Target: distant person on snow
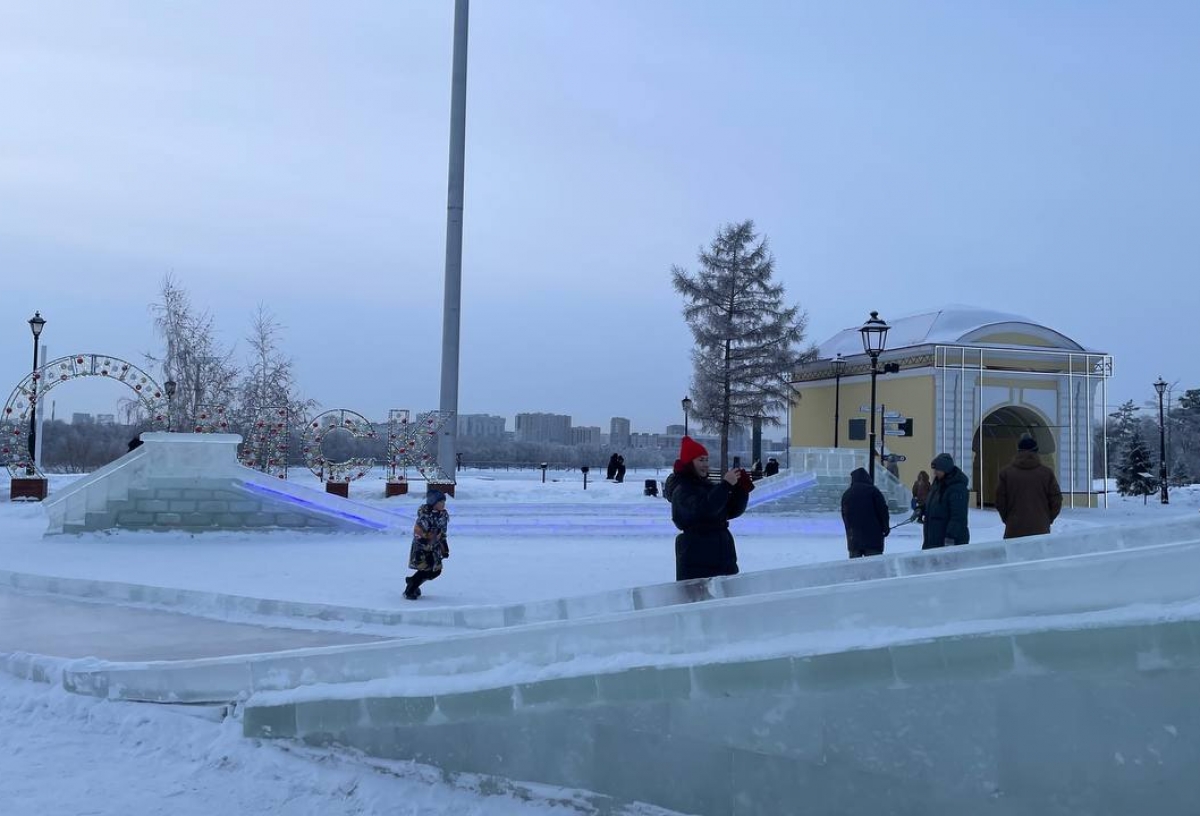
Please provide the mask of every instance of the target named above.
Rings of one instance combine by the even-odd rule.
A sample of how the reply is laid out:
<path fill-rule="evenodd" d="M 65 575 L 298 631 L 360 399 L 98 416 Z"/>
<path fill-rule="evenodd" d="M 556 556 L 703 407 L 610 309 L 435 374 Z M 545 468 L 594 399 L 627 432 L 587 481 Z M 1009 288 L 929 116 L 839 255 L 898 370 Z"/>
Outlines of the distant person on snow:
<path fill-rule="evenodd" d="M 626 467 L 624 457 L 618 455 L 615 473 L 615 483 L 623 483 L 626 472 Z"/>
<path fill-rule="evenodd" d="M 923 549 L 937 548 L 949 545 L 964 545 L 969 543 L 968 512 L 968 480 L 965 474 L 956 466 L 952 457 L 946 453 L 941 453 L 931 461 L 934 479 L 926 502 Z"/>
<path fill-rule="evenodd" d="M 756 460 L 753 465 L 751 471 L 751 477 L 754 482 L 764 477 L 764 470 L 761 461 Z"/>
<path fill-rule="evenodd" d="M 606 480 L 613 480 L 617 471 L 618 461 L 619 457 L 617 453 L 613 453 L 608 462 L 606 470 Z"/>
<path fill-rule="evenodd" d="M 882 493 L 872 482 L 868 470 L 858 467 L 851 474 L 851 484 L 841 497 L 841 512 L 846 532 L 849 555 L 851 559 L 866 556 L 882 555 L 884 551 L 884 540 L 890 532 L 890 518 L 886 501 Z"/>
<path fill-rule="evenodd" d="M 736 547 L 728 522 L 744 513 L 753 484 L 747 472 L 737 468 L 730 469 L 716 485 L 708 481 L 709 459 L 707 450 L 688 435 L 682 438 L 680 454 L 664 487 L 664 495 L 671 503 L 673 524 L 681 531 L 675 539 L 676 567 L 676 581 L 738 574 Z"/>
<path fill-rule="evenodd" d="M 446 508 L 446 493 L 430 488 L 422 505 L 418 510 L 410 553 L 409 568 L 416 570 L 415 574 L 406 578 L 405 599 L 415 600 L 421 596 L 420 585 L 441 576 L 444 561 L 450 555 L 447 537 L 449 514 Z"/>
<path fill-rule="evenodd" d="M 1018 442 L 1018 450 L 1011 463 L 1000 471 L 995 498 L 995 506 L 1005 526 L 1004 539 L 1049 533 L 1052 525 L 1061 511 L 1063 499 L 1059 484 L 1052 469 L 1041 463 L 1036 440 L 1026 433 Z"/>
<path fill-rule="evenodd" d="M 765 477 L 776 475 L 780 472 L 780 466 L 778 460 L 774 457 L 770 457 L 764 469 L 763 473 Z"/>
<path fill-rule="evenodd" d="M 923 470 L 918 473 L 917 478 L 912 487 L 912 504 L 913 514 L 910 520 L 924 524 L 925 508 L 931 488 L 931 484 L 929 474 Z"/>

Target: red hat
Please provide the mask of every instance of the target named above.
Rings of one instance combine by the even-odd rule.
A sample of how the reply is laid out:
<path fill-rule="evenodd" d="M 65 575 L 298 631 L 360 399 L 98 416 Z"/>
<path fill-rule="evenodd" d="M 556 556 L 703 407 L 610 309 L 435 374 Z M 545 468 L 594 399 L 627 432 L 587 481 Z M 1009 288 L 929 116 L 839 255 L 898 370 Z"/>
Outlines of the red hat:
<path fill-rule="evenodd" d="M 684 435 L 682 439 L 679 460 L 682 464 L 686 465 L 691 463 L 697 458 L 701 456 L 708 456 L 708 452 L 706 448 L 694 440 L 689 436 Z"/>

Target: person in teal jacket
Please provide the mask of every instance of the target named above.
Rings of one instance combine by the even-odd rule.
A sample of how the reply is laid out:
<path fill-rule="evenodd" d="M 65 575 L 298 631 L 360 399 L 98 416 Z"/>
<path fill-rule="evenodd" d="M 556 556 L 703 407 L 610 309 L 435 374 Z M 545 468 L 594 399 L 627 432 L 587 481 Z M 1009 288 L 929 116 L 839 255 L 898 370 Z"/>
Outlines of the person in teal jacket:
<path fill-rule="evenodd" d="M 969 494 L 967 477 L 955 464 L 953 459 L 948 453 L 940 453 L 930 462 L 935 477 L 926 502 L 923 549 L 937 548 L 949 545 L 964 545 L 969 543 L 968 508 Z"/>

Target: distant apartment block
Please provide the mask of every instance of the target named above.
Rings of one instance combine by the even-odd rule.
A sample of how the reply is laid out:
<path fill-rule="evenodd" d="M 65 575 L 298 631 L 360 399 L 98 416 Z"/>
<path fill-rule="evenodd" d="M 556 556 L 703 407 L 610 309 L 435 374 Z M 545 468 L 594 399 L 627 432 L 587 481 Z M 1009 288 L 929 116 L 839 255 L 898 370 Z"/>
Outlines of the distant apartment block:
<path fill-rule="evenodd" d="M 666 425 L 665 434 L 671 436 L 682 437 L 685 433 L 685 426 L 681 424 Z"/>
<path fill-rule="evenodd" d="M 572 444 L 579 446 L 600 446 L 602 443 L 602 437 L 601 428 L 597 426 L 577 426 L 571 428 Z"/>
<path fill-rule="evenodd" d="M 506 417 L 481 414 L 462 414 L 457 417 L 457 433 L 459 437 L 488 438 L 504 438 L 506 430 Z"/>
<path fill-rule="evenodd" d="M 522 442 L 537 442 L 570 445 L 572 440 L 571 427 L 571 416 L 545 413 L 518 413 L 516 417 L 516 440 Z"/>
<path fill-rule="evenodd" d="M 75 425 L 82 424 L 92 424 L 94 420 L 93 416 L 89 413 L 76 412 L 72 414 L 71 424 Z"/>
<path fill-rule="evenodd" d="M 111 414 L 98 414 L 96 417 L 97 424 L 104 426 L 111 426 L 115 425 L 115 415 Z"/>
<path fill-rule="evenodd" d="M 615 449 L 619 449 L 625 447 L 629 447 L 631 443 L 631 423 L 628 418 L 616 417 L 612 417 L 610 423 L 609 446 Z"/>

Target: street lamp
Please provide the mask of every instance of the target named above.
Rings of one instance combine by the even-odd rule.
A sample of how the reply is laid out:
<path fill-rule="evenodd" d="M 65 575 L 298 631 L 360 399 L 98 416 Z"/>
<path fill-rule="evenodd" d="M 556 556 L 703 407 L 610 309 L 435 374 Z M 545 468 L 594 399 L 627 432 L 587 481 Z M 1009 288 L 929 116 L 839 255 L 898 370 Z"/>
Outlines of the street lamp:
<path fill-rule="evenodd" d="M 1163 397 L 1168 385 L 1161 377 L 1153 384 L 1158 396 L 1160 427 L 1160 500 L 1162 504 L 1168 504 L 1169 500 L 1167 480 L 1168 476 L 1166 456 L 1164 407 Z"/>
<path fill-rule="evenodd" d="M 833 359 L 831 364 L 835 375 L 835 423 L 834 448 L 839 447 L 840 407 L 840 380 L 843 374 L 847 364 L 845 360 L 839 352 Z"/>
<path fill-rule="evenodd" d="M 860 329 L 865 352 L 871 357 L 871 393 L 869 443 L 869 473 L 872 483 L 874 483 L 876 450 L 876 380 L 878 371 L 877 362 L 880 355 L 886 346 L 886 336 L 890 327 L 878 316 L 878 312 L 872 311 L 869 318 Z"/>
<path fill-rule="evenodd" d="M 177 389 L 177 383 L 172 379 L 168 379 L 165 384 L 165 391 L 168 401 L 168 409 L 167 413 L 168 423 L 168 432 L 172 431 L 172 415 L 173 405 L 172 401 Z"/>
<path fill-rule="evenodd" d="M 684 412 L 685 420 L 685 436 L 689 435 L 688 426 L 688 420 L 690 411 L 692 407 L 693 403 L 689 396 L 685 396 L 681 401 L 681 405 Z"/>
<path fill-rule="evenodd" d="M 26 470 L 27 475 L 32 476 L 36 473 L 35 465 L 36 447 L 36 417 L 38 376 L 38 352 L 39 338 L 46 322 L 40 315 L 40 310 L 28 321 L 33 337 L 33 368 L 30 410 L 30 429 L 28 442 L 29 458 L 29 463 Z"/>

